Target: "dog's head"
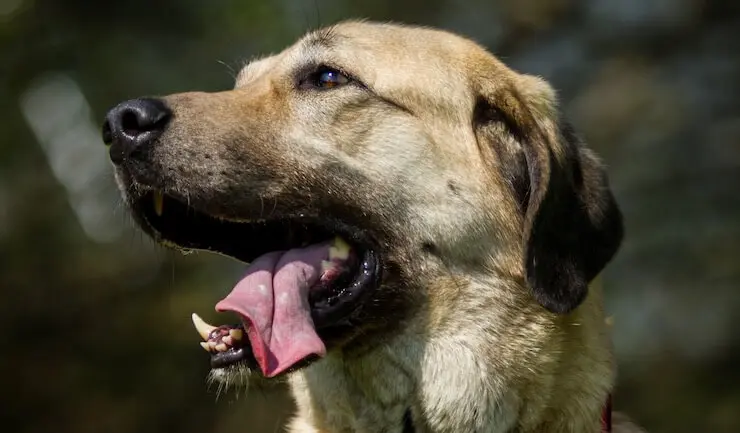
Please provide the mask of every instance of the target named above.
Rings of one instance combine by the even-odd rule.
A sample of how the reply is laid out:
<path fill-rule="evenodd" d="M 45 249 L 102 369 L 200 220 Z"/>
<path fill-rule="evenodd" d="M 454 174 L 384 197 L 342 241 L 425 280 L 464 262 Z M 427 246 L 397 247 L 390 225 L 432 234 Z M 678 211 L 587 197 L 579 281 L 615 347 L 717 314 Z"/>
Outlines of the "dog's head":
<path fill-rule="evenodd" d="M 310 33 L 279 54 L 249 62 L 238 75 L 235 89 L 219 93 L 189 93 L 124 102 L 108 113 L 103 131 L 123 194 L 140 226 L 157 240 L 180 248 L 212 250 L 251 263 L 245 277 L 218 309 L 236 312 L 244 320 L 250 345 L 234 346 L 241 334 L 239 329 L 205 329 L 216 366 L 255 361 L 266 376 L 295 368 L 334 348 L 379 343 L 413 318 L 418 321 L 431 304 L 455 303 L 455 285 L 440 288 L 450 275 L 481 276 L 492 274 L 519 284 L 518 300 L 558 314 L 570 312 L 584 300 L 588 284 L 614 255 L 622 236 L 621 218 L 600 163 L 559 117 L 553 90 L 541 79 L 513 72 L 477 44 L 446 32 L 385 24 L 350 22 Z M 497 296 L 493 288 L 480 299 Z"/>

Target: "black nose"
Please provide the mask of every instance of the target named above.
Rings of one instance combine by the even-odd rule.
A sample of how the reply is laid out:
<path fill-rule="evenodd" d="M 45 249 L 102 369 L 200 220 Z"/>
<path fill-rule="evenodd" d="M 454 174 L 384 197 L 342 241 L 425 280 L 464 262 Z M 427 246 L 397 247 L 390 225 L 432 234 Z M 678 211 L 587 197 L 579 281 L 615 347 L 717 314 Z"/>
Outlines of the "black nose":
<path fill-rule="evenodd" d="M 130 157 L 141 155 L 149 143 L 161 135 L 171 117 L 171 112 L 164 102 L 158 99 L 148 98 L 140 98 L 126 101 L 116 106 L 107 113 L 102 130 L 103 141 L 110 146 L 110 159 L 116 164 L 120 164 Z"/>

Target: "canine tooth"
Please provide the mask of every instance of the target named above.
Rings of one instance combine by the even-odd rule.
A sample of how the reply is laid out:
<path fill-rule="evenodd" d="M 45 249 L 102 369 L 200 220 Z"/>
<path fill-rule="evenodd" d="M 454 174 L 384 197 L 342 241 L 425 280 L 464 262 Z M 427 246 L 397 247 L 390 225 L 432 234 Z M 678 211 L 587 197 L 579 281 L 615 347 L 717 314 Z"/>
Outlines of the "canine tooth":
<path fill-rule="evenodd" d="M 226 344 L 222 343 L 221 343 L 217 345 L 216 344 L 215 349 L 219 352 L 224 352 L 228 349 Z"/>
<path fill-rule="evenodd" d="M 222 337 L 222 342 L 228 346 L 232 346 L 233 344 L 233 340 L 229 335 Z"/>
<path fill-rule="evenodd" d="M 209 351 L 214 351 L 217 345 L 217 343 L 216 342 L 211 340 L 207 342 L 209 349 Z"/>
<path fill-rule="evenodd" d="M 210 347 L 207 342 L 201 342 L 199 343 L 202 348 L 208 352 L 211 352 Z"/>
<path fill-rule="evenodd" d="M 243 333 L 241 329 L 230 329 L 229 331 L 229 335 L 233 340 L 238 341 L 242 339 L 243 337 Z"/>
<path fill-rule="evenodd" d="M 194 312 L 191 317 L 194 325 L 196 329 L 201 336 L 204 340 L 208 340 L 210 335 L 212 331 L 216 329 L 216 327 L 208 324 Z"/>
<path fill-rule="evenodd" d="M 154 210 L 157 216 L 162 216 L 163 210 L 164 197 L 161 191 L 155 191 L 153 195 L 153 202 Z"/>
<path fill-rule="evenodd" d="M 349 253 L 351 248 L 342 238 L 336 237 L 332 245 L 329 250 L 329 256 L 330 260 L 335 259 L 345 260 L 349 257 Z"/>

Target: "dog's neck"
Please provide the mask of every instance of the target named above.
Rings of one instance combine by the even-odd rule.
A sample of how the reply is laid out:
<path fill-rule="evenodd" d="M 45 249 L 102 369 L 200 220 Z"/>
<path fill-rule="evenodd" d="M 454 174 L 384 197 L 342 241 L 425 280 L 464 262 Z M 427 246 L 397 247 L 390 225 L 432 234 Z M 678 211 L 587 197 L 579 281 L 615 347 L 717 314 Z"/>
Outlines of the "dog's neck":
<path fill-rule="evenodd" d="M 508 305 L 504 308 L 490 308 L 484 313 L 470 311 L 484 306 L 459 304 L 450 309 L 456 314 L 437 320 L 416 320 L 390 341 L 365 353 L 335 352 L 290 379 L 299 410 L 295 425 L 312 425 L 313 429 L 295 429 L 291 431 L 344 432 L 405 432 L 412 426 L 416 433 L 444 431 L 487 431 L 497 433 L 521 433 L 558 432 L 589 433 L 598 432 L 603 427 L 601 418 L 612 382 L 611 349 L 601 306 L 601 294 L 597 287 L 575 312 L 567 316 L 551 315 L 535 305 Z M 486 314 L 492 320 L 480 321 L 481 314 Z M 498 312 L 506 312 L 506 316 L 490 317 Z M 459 296 L 460 302 L 470 297 Z"/>

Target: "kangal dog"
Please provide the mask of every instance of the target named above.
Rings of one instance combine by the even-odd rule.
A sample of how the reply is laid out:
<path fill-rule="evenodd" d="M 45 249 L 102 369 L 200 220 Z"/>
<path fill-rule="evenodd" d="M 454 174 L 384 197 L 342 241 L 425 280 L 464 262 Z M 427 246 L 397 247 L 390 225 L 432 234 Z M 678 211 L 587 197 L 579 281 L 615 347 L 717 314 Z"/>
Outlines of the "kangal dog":
<path fill-rule="evenodd" d="M 250 263 L 242 279 L 215 308 L 239 318 L 240 325 L 214 327 L 193 316 L 211 360 L 213 378 L 228 383 L 286 377 L 297 405 L 297 413 L 287 428 L 293 433 L 342 432 L 558 433 L 637 432 L 641 430 L 615 414 L 612 428 L 609 400 L 615 368 L 599 290 L 587 286 L 614 256 L 623 236 L 621 216 L 601 164 L 560 115 L 554 90 L 540 78 L 515 72 L 475 42 L 444 31 L 409 26 L 352 21 L 311 32 L 281 53 L 252 61 L 239 72 L 234 89 L 218 93 L 187 93 L 125 101 L 108 112 L 103 132 L 122 192 L 138 224 L 157 241 L 176 248 L 210 250 Z"/>

